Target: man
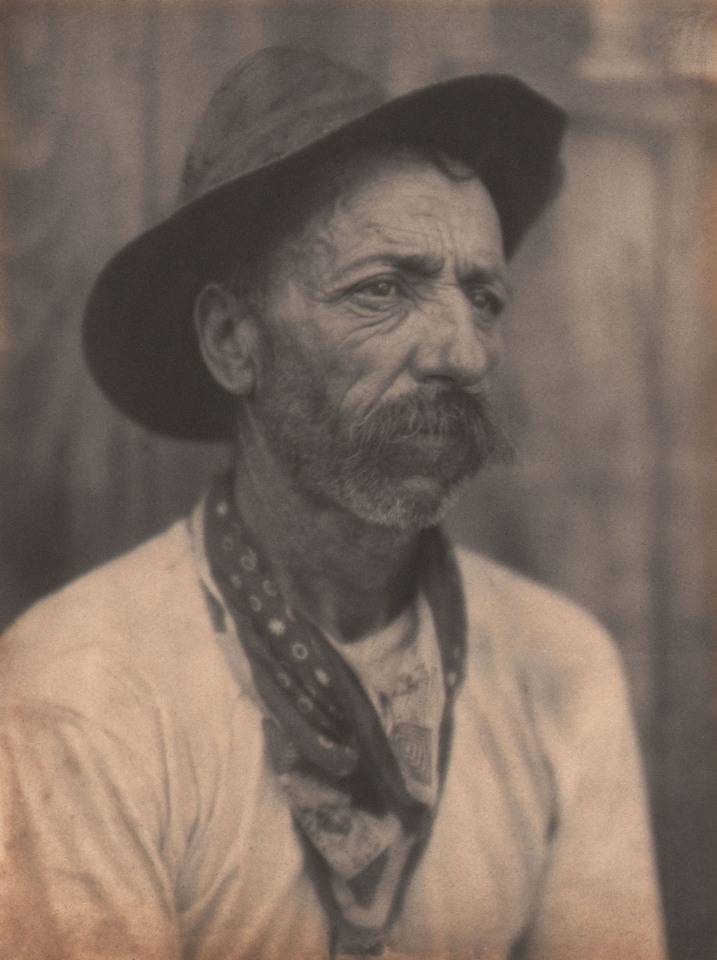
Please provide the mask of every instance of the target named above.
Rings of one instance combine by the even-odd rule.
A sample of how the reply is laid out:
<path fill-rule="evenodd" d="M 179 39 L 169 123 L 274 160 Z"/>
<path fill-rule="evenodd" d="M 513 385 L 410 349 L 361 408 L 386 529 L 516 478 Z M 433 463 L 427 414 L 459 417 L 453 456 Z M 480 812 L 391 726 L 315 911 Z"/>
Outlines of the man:
<path fill-rule="evenodd" d="M 188 520 L 38 605 L 9 630 L 3 645 L 1 943 L 6 957 L 220 958 L 225 960 L 373 955 L 432 958 L 659 958 L 662 947 L 645 803 L 625 691 L 613 647 L 590 618 L 562 599 L 483 558 L 450 546 L 437 525 L 458 484 L 507 448 L 486 396 L 486 381 L 500 354 L 500 316 L 510 296 L 506 260 L 558 186 L 562 112 L 517 81 L 506 77 L 468 77 L 392 100 L 365 77 L 317 54 L 270 48 L 230 72 L 210 104 L 186 165 L 184 203 L 173 216 L 126 247 L 102 272 L 88 306 L 84 341 L 93 375 L 120 409 L 152 429 L 175 436 L 229 439 L 236 452 L 231 476 L 217 480 Z"/>

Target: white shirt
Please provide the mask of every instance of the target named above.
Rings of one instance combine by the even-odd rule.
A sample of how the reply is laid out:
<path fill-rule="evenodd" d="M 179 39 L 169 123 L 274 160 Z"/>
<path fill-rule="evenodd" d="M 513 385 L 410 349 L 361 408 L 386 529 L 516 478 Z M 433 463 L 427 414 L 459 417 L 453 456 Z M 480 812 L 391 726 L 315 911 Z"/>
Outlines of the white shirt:
<path fill-rule="evenodd" d="M 0 656 L 0 958 L 84 960 L 304 960 L 327 957 L 329 932 L 320 905 L 302 869 L 302 856 L 285 799 L 265 752 L 259 705 L 237 637 L 213 624 L 199 581 L 207 575 L 182 522 L 164 534 L 38 604 L 4 636 Z M 467 675 L 456 701 L 452 754 L 432 836 L 408 891 L 401 919 L 390 936 L 388 957 L 506 960 L 520 940 L 527 960 L 660 960 L 663 948 L 644 793 L 624 684 L 612 644 L 590 618 L 563 599 L 485 559 L 459 549 L 469 620 Z"/>

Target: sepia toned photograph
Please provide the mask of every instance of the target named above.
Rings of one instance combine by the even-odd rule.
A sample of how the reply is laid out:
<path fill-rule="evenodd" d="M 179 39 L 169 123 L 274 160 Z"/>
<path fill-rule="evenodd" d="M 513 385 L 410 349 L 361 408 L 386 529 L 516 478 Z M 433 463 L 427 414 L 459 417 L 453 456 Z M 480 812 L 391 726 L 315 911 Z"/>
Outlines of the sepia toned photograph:
<path fill-rule="evenodd" d="M 5 0 L 0 18 L 0 960 L 717 960 L 717 679 L 715 645 L 717 490 L 717 7 L 701 0 Z"/>

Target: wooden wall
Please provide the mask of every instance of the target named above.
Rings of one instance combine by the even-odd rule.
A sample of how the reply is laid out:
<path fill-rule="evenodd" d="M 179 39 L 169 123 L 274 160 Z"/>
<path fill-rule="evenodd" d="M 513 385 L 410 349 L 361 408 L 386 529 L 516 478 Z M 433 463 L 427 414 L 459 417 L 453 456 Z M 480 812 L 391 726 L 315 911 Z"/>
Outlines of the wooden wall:
<path fill-rule="evenodd" d="M 709 307 L 715 307 L 714 89 L 707 83 L 666 76 L 676 28 L 706 16 L 692 4 L 670 5 L 639 4 L 630 16 L 628 49 L 611 56 L 609 30 L 586 4 L 396 0 L 312 3 L 71 3 L 1 5 L 3 155 L 0 362 L 0 623 L 6 623 L 33 598 L 160 528 L 190 505 L 208 474 L 226 459 L 224 450 L 156 439 L 115 414 L 87 377 L 78 348 L 83 301 L 97 271 L 112 251 L 171 208 L 182 156 L 198 113 L 223 72 L 244 54 L 272 42 L 319 46 L 378 75 L 393 91 L 474 69 L 505 69 L 522 76 L 569 108 L 573 121 L 566 146 L 568 177 L 563 196 L 515 259 L 518 299 L 508 325 L 508 357 L 501 387 L 520 453 L 515 468 L 472 483 L 450 521 L 454 534 L 576 597 L 605 621 L 619 639 L 630 678 L 649 773 L 673 958 L 716 958 L 716 882 L 714 648 L 708 556 L 714 525 L 714 339 Z"/>

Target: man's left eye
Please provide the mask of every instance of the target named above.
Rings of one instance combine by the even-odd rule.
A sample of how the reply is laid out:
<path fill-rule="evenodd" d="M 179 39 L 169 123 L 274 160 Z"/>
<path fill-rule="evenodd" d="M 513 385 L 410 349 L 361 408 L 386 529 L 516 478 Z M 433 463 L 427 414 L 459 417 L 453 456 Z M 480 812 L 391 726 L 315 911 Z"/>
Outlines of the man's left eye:
<path fill-rule="evenodd" d="M 495 315 L 499 314 L 502 310 L 504 306 L 504 301 L 496 292 L 486 288 L 480 287 L 468 291 L 467 296 L 475 308 L 482 311 L 487 311 Z"/>

